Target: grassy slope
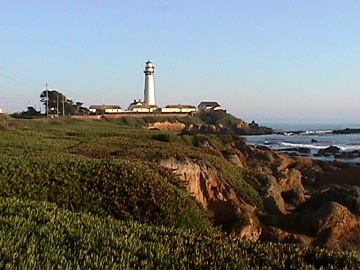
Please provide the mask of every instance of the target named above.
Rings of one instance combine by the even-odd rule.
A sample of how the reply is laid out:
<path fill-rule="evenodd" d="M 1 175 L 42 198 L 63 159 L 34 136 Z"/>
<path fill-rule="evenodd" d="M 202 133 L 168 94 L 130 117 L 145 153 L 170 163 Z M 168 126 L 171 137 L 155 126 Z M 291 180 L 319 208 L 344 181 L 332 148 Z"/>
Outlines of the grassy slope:
<path fill-rule="evenodd" d="M 1 132 L 0 143 L 0 183 L 0 211 L 1 215 L 0 238 L 0 268 L 6 265 L 22 268 L 45 268 L 50 265 L 57 265 L 61 268 L 95 268 L 117 265 L 121 268 L 156 269 L 234 269 L 243 267 L 267 269 L 300 269 L 306 265 L 315 267 L 333 265 L 335 269 L 347 266 L 353 270 L 360 259 L 349 255 L 284 245 L 262 244 L 252 245 L 239 241 L 229 241 L 211 228 L 205 214 L 199 210 L 196 204 L 181 188 L 177 180 L 160 171 L 152 162 L 169 156 L 201 158 L 218 168 L 226 179 L 238 187 L 238 194 L 254 204 L 260 203 L 256 189 L 256 179 L 244 178 L 244 173 L 223 159 L 218 151 L 227 140 L 216 136 L 205 137 L 216 149 L 209 152 L 196 147 L 204 137 L 183 136 L 150 132 L 104 121 L 55 120 L 48 123 L 41 121 L 25 121 L 26 130 L 6 130 Z"/>

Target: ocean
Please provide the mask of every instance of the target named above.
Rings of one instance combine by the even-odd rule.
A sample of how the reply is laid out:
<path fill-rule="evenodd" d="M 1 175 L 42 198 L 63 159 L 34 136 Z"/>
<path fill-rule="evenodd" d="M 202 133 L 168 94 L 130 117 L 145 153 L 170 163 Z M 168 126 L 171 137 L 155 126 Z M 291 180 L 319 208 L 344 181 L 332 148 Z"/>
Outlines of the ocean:
<path fill-rule="evenodd" d="M 317 159 L 328 160 L 336 160 L 350 162 L 360 163 L 360 152 L 356 153 L 360 150 L 360 134 L 333 134 L 331 131 L 348 128 L 360 128 L 360 123 L 352 122 L 336 122 L 332 123 L 318 122 L 298 122 L 283 121 L 279 122 L 268 122 L 260 123 L 261 125 L 273 128 L 275 131 L 282 132 L 282 134 L 263 135 L 253 136 L 246 136 L 247 142 L 252 145 L 259 145 L 266 146 L 274 150 L 286 153 L 292 155 L 306 156 Z M 335 146 L 339 148 L 339 154 L 336 155 L 318 156 L 319 150 L 327 148 L 331 146 Z M 300 149 L 300 151 L 296 151 L 296 149 Z M 354 153 L 350 155 L 347 153 Z"/>

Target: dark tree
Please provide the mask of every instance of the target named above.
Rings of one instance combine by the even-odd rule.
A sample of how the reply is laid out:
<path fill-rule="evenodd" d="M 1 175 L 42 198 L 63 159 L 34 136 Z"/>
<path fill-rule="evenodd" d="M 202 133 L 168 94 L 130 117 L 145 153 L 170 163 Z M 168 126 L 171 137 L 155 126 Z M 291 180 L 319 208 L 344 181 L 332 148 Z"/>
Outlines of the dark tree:
<path fill-rule="evenodd" d="M 40 98 L 41 102 L 44 104 L 45 110 L 45 114 L 47 114 L 47 99 L 48 101 L 48 114 L 50 115 L 54 115 L 59 116 L 68 115 L 87 114 L 88 112 L 87 108 L 82 107 L 83 103 L 79 102 L 74 103 L 71 99 L 67 99 L 62 93 L 55 90 L 49 90 L 47 91 L 45 90 L 41 93 Z"/>

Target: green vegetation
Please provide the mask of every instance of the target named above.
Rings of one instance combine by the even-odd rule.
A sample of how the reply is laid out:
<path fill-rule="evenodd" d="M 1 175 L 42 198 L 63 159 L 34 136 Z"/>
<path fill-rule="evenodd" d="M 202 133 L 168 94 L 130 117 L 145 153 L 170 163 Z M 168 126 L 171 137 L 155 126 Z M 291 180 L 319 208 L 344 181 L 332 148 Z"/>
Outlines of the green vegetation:
<path fill-rule="evenodd" d="M 59 208 L 55 205 L 45 202 L 37 202 L 12 198 L 0 198 L 0 243 L 1 247 L 0 256 L 0 269 L 106 269 L 110 268 L 123 269 L 357 269 L 359 258 L 353 254 L 335 253 L 319 249 L 315 250 L 291 245 L 284 245 L 268 243 L 260 244 L 251 244 L 247 242 L 236 240 L 231 241 L 219 234 L 211 234 L 207 232 L 200 235 L 190 230 L 177 229 L 161 226 L 151 226 L 135 222 L 118 221 L 110 217 L 102 218 L 84 213 L 75 213 Z"/>
<path fill-rule="evenodd" d="M 118 219 L 127 220 L 131 219 L 154 224 L 179 227 L 187 227 L 201 229 L 205 228 L 209 225 L 204 216 L 196 206 L 195 202 L 188 197 L 184 191 L 177 189 L 143 163 L 124 161 L 105 161 L 82 159 L 75 159 L 68 157 L 58 157 L 34 158 L 27 160 L 16 158 L 2 159 L 0 164 L 0 196 L 9 197 L 15 197 L 56 203 L 60 207 L 79 212 L 88 212 L 102 216 L 110 215 Z"/>
<path fill-rule="evenodd" d="M 200 119 L 204 122 L 210 125 L 221 125 L 225 127 L 233 128 L 237 126 L 238 124 L 242 122 L 241 120 L 232 115 L 227 113 L 223 113 L 219 112 L 220 113 L 207 112 L 209 113 L 201 113 L 199 116 Z"/>
<path fill-rule="evenodd" d="M 135 128 L 112 120 L 84 121 L 71 119 L 35 120 L 15 121 L 6 117 L 0 119 L 4 127 L 0 131 L 0 269 L 143 269 L 357 269 L 360 262 L 359 254 L 341 253 L 290 245 L 267 243 L 252 244 L 238 240 L 231 240 L 212 225 L 207 214 L 185 190 L 182 182 L 170 170 L 158 167 L 158 161 L 171 157 L 181 160 L 188 158 L 199 160 L 218 171 L 221 178 L 229 183 L 244 200 L 262 210 L 261 189 L 262 177 L 243 170 L 227 161 L 221 154 L 234 139 L 230 136 L 208 135 L 183 135 Z"/>

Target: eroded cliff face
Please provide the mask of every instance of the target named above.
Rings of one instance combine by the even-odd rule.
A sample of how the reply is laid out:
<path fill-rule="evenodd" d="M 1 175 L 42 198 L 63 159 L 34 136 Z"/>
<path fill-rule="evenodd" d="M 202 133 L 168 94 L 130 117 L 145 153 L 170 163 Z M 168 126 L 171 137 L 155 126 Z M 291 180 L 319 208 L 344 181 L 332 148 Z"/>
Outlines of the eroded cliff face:
<path fill-rule="evenodd" d="M 165 160 L 160 161 L 160 165 L 171 170 L 180 177 L 185 184 L 188 192 L 193 197 L 201 204 L 203 208 L 208 210 L 212 215 L 215 225 L 220 225 L 225 230 L 238 237 L 247 239 L 251 241 L 257 241 L 261 234 L 261 229 L 255 213 L 256 209 L 255 207 L 245 202 L 242 198 L 238 197 L 232 186 L 225 180 L 211 164 L 207 164 L 203 160 L 199 160 L 187 158 L 183 161 L 176 160 L 175 158 L 170 158 Z"/>
<path fill-rule="evenodd" d="M 178 132 L 182 131 L 185 127 L 185 124 L 180 122 L 174 122 L 164 121 L 162 122 L 157 122 L 151 123 L 146 126 L 147 129 L 151 130 L 170 131 Z"/>
<path fill-rule="evenodd" d="M 226 146 L 226 150 L 222 151 L 223 157 L 242 170 L 267 177 L 261 177 L 261 188 L 259 192 L 263 201 L 264 209 L 262 213 L 255 206 L 248 203 L 236 193 L 234 187 L 218 172 L 214 166 L 204 160 L 188 158 L 180 161 L 173 158 L 160 161 L 161 166 L 171 169 L 186 184 L 187 190 L 201 205 L 211 213 L 215 224 L 219 225 L 234 236 L 247 239 L 252 241 L 265 240 L 320 246 L 336 249 L 360 249 L 360 189 L 354 185 L 354 179 L 350 179 L 351 185 L 340 185 L 341 172 L 345 170 L 345 176 L 349 169 L 340 164 L 332 164 L 301 158 L 291 158 L 277 153 L 265 147 L 256 148 L 249 146 L 242 140 L 236 140 Z M 331 176 L 331 182 L 324 179 L 327 175 Z M 356 170 L 360 172 L 360 168 L 350 170 Z M 337 180 L 332 179 L 336 176 Z"/>

